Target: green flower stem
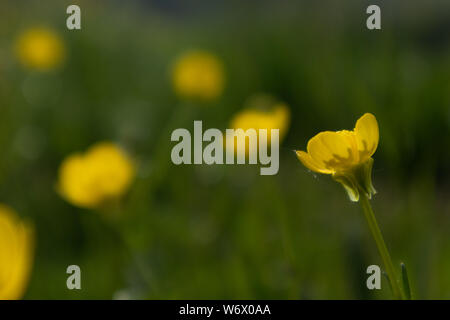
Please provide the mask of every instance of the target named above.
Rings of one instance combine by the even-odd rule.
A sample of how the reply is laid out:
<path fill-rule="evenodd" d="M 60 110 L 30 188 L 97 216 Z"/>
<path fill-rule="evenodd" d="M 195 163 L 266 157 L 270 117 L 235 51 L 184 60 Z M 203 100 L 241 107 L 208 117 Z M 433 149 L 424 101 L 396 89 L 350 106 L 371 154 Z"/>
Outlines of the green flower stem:
<path fill-rule="evenodd" d="M 382 235 L 377 223 L 373 210 L 367 197 L 366 193 L 361 190 L 360 193 L 360 200 L 361 206 L 363 210 L 371 232 L 374 238 L 380 254 L 382 259 L 388 276 L 390 281 L 393 293 L 396 299 L 406 299 L 405 295 L 401 289 L 400 284 L 396 275 L 394 266 L 385 243 Z"/>

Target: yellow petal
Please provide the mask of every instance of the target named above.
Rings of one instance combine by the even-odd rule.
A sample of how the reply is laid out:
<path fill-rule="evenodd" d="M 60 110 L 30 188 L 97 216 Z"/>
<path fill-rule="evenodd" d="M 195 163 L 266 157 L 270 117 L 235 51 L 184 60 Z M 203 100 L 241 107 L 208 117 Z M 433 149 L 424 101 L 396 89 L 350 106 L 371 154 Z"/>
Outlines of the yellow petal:
<path fill-rule="evenodd" d="M 222 94 L 224 87 L 225 77 L 222 62 L 214 55 L 210 53 L 201 51 L 193 51 L 185 54 L 177 60 L 173 70 L 173 83 L 176 93 L 182 97 L 187 98 L 196 98 L 206 100 L 212 100 Z"/>
<path fill-rule="evenodd" d="M 94 208 L 111 199 L 118 197 L 125 192 L 131 183 L 134 173 L 134 165 L 125 153 L 113 143 L 105 142 L 101 142 L 93 146 L 84 154 L 75 154 L 68 157 L 64 160 L 60 168 L 59 175 L 59 190 L 66 200 L 77 206 L 88 208 Z"/>
<path fill-rule="evenodd" d="M 33 257 L 33 231 L 31 226 L 27 223 L 20 220 L 12 209 L 0 204 L 0 300 L 19 299 L 24 295 L 31 269 Z"/>
<path fill-rule="evenodd" d="M 58 67 L 65 60 L 65 46 L 60 36 L 50 29 L 42 28 L 33 28 L 28 30 L 21 35 L 17 42 L 16 47 L 17 54 L 20 61 L 26 67 L 43 71 L 49 70 Z"/>
<path fill-rule="evenodd" d="M 65 159 L 60 168 L 59 173 L 59 188 L 62 195 L 70 202 L 78 206 L 90 208 L 98 205 L 101 201 L 101 193 L 97 187 L 94 179 L 92 179 L 93 173 L 86 164 L 85 156 L 78 154 L 74 154 Z"/>
<path fill-rule="evenodd" d="M 357 120 L 354 131 L 355 133 L 358 151 L 359 152 L 360 162 L 364 162 L 373 155 L 376 150 L 378 144 L 379 138 L 379 130 L 377 121 L 374 115 L 367 113 Z"/>
<path fill-rule="evenodd" d="M 327 174 L 330 174 L 334 172 L 330 170 L 324 167 L 323 167 L 313 159 L 312 158 L 309 154 L 303 151 L 296 151 L 296 154 L 298 158 L 303 164 L 305 166 L 309 169 L 315 172 Z"/>
<path fill-rule="evenodd" d="M 308 141 L 307 151 L 315 162 L 319 167 L 328 169 L 334 172 L 349 168 L 359 161 L 355 147 L 356 145 L 352 132 L 343 130 L 336 132 L 326 131 L 319 133 Z"/>
<path fill-rule="evenodd" d="M 116 197 L 123 193 L 128 187 L 134 175 L 134 166 L 126 154 L 118 147 L 115 144 L 107 142 L 100 142 L 90 148 L 85 157 L 86 161 L 86 169 L 92 172 L 91 176 L 96 186 L 102 193 L 104 197 Z"/>

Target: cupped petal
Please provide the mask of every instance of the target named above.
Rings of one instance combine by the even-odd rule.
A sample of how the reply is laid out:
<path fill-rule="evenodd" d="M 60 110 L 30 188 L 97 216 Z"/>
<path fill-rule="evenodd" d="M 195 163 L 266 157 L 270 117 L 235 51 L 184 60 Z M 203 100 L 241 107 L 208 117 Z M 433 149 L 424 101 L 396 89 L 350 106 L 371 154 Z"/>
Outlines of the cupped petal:
<path fill-rule="evenodd" d="M 356 145 L 353 133 L 349 131 L 344 130 L 336 132 L 329 131 L 325 131 L 318 134 L 309 140 L 307 147 L 308 153 L 318 166 L 330 170 L 334 172 L 347 169 L 351 167 L 358 162 L 359 158 L 357 154 Z"/>
<path fill-rule="evenodd" d="M 329 174 L 333 173 L 333 171 L 326 168 L 322 166 L 313 159 L 312 158 L 309 154 L 303 151 L 297 150 L 299 151 L 295 151 L 298 158 L 303 164 L 306 167 L 312 171 L 320 173 Z"/>
<path fill-rule="evenodd" d="M 354 131 L 356 138 L 357 146 L 360 158 L 360 162 L 364 162 L 373 155 L 377 148 L 379 140 L 379 129 L 377 121 L 374 115 L 370 113 L 365 113 L 362 117 L 357 120 Z"/>

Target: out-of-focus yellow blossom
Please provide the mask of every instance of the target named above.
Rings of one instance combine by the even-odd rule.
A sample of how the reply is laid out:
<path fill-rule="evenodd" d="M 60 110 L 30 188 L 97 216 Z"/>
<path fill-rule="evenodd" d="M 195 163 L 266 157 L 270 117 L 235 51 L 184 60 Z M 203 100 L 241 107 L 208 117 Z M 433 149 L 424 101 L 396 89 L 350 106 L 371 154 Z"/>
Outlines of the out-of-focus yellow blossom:
<path fill-rule="evenodd" d="M 66 51 L 62 39 L 53 30 L 40 27 L 38 28 L 34 28 L 27 30 L 19 36 L 16 45 L 16 53 L 20 62 L 26 67 L 32 69 L 40 71 L 47 71 L 59 67 L 65 59 Z"/>
<path fill-rule="evenodd" d="M 12 209 L 4 205 L 0 205 L 0 300 L 13 300 L 22 298 L 27 286 L 33 262 L 34 242 L 34 235 L 33 228 L 27 223 L 22 221 Z"/>
<path fill-rule="evenodd" d="M 118 198 L 127 190 L 131 183 L 135 173 L 134 165 L 124 151 L 114 144 L 109 142 L 102 142 L 94 145 L 84 154 L 79 153 L 68 156 L 61 165 L 59 171 L 59 190 L 62 196 L 69 202 L 77 206 L 87 208 L 96 208 L 109 201 Z"/>
<path fill-rule="evenodd" d="M 202 100 L 212 100 L 220 96 L 223 92 L 225 79 L 224 78 L 224 72 L 222 63 L 216 56 L 210 53 L 202 51 L 193 51 L 184 54 L 176 61 L 172 71 L 172 79 L 175 92 L 182 98 Z"/>
<path fill-rule="evenodd" d="M 321 132 L 309 140 L 307 147 L 307 152 L 301 151 L 296 151 L 297 157 L 306 167 L 315 172 L 326 174 L 331 174 L 333 178 L 344 186 L 349 196 L 352 201 L 359 201 L 359 192 L 364 192 L 369 198 L 376 192 L 372 185 L 371 176 L 373 161 L 372 156 L 375 152 L 377 148 L 379 139 L 379 130 L 377 121 L 374 115 L 366 113 L 357 121 L 353 131 L 343 130 L 335 132 L 329 131 Z"/>
<path fill-rule="evenodd" d="M 230 128 L 236 129 L 241 128 L 245 130 L 252 128 L 256 130 L 261 129 L 268 129 L 268 136 L 270 136 L 270 129 L 279 129 L 279 136 L 281 141 L 288 129 L 290 120 L 290 113 L 288 107 L 284 104 L 280 103 L 274 105 L 272 109 L 267 111 L 254 109 L 248 109 L 238 112 L 232 119 L 230 123 Z"/>
<path fill-rule="evenodd" d="M 271 129 L 279 129 L 279 141 L 281 142 L 285 135 L 289 127 L 290 119 L 290 112 L 287 106 L 283 103 L 273 103 L 270 108 L 266 110 L 262 110 L 255 108 L 251 108 L 245 109 L 235 114 L 230 123 L 229 127 L 233 129 L 242 129 L 244 130 L 239 132 L 244 135 L 246 130 L 251 129 L 255 129 L 257 134 L 258 140 L 259 142 L 259 129 L 267 129 L 267 144 L 270 145 L 271 141 Z M 238 145 L 234 144 L 236 154 L 238 155 L 244 151 L 247 155 L 252 152 L 257 152 L 256 148 L 250 150 L 249 141 L 246 141 L 245 145 L 245 149 L 237 150 Z M 239 138 L 239 134 L 237 134 L 236 142 Z"/>

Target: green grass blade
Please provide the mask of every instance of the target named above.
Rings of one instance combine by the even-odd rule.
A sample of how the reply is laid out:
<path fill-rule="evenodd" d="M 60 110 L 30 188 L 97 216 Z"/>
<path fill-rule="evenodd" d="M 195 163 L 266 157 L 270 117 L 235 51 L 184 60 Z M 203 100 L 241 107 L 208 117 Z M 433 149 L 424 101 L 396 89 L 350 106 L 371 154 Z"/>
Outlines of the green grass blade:
<path fill-rule="evenodd" d="M 410 300 L 412 299 L 411 291 L 409 283 L 409 281 L 405 264 L 403 263 L 401 263 L 401 265 L 402 279 L 404 292 L 407 299 Z"/>

